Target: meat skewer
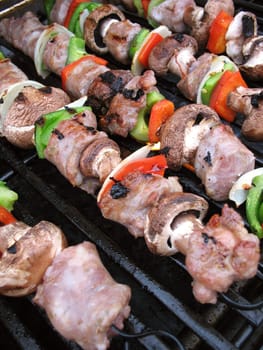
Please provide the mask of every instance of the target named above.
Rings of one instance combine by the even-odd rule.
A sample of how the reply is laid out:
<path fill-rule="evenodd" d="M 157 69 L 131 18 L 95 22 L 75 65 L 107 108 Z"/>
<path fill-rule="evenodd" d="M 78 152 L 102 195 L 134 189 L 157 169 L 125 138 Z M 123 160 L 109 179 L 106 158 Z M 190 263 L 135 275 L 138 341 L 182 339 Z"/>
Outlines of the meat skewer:
<path fill-rule="evenodd" d="M 232 92 L 235 93 L 237 87 L 247 87 L 240 74 L 226 73 L 226 76 L 233 75 L 222 85 L 226 85 L 225 91 L 220 90 L 222 97 L 222 102 L 217 95 L 212 98 L 211 94 L 217 84 L 219 88 L 219 78 L 225 76 L 225 70 L 238 71 L 238 67 L 234 63 L 239 64 L 241 71 L 252 79 L 261 79 L 262 69 L 260 64 L 262 52 L 260 36 L 256 36 L 257 28 L 256 19 L 254 14 L 246 12 L 238 13 L 229 27 L 229 39 L 225 47 L 232 48 L 235 41 L 235 54 L 228 54 L 234 61 L 230 60 L 223 56 L 216 56 L 214 52 L 202 54 L 197 60 L 195 56 L 200 48 L 198 40 L 186 34 L 171 34 L 168 29 L 161 25 L 151 32 L 137 24 L 125 19 L 121 11 L 109 4 L 97 7 L 87 16 L 83 28 L 83 35 L 89 48 L 97 54 L 103 54 L 108 52 L 118 61 L 124 64 L 128 64 L 132 61 L 132 72 L 139 75 L 145 67 L 151 69 L 158 75 L 163 75 L 170 71 L 181 79 L 177 85 L 184 96 L 194 102 L 208 104 L 217 111 L 222 118 L 232 122 L 235 118 L 237 112 L 242 112 L 242 108 L 236 109 L 229 100 Z M 210 22 L 220 10 L 221 6 L 229 8 L 228 12 L 232 14 L 233 2 L 216 2 L 216 7 L 212 0 L 207 3 L 205 12 L 212 14 L 206 16 L 210 20 L 205 24 L 210 26 Z M 249 139 L 258 141 L 262 139 L 263 132 L 260 128 L 260 121 L 256 132 L 251 128 L 247 128 L 246 124 L 242 130 L 243 134 Z M 260 115 L 259 108 L 255 106 L 249 115 L 246 114 L 246 120 L 251 124 L 250 118 L 254 121 L 253 115 Z M 145 44 L 154 46 L 147 54 L 141 53 L 139 47 L 147 46 Z M 205 95 L 207 83 L 212 84 L 210 77 L 213 78 L 213 84 Z M 251 97 L 257 94 L 252 88 L 248 93 Z M 249 58 L 242 66 L 239 62 L 244 61 L 244 57 Z M 52 11 L 53 19 L 57 19 L 53 10 Z M 159 5 L 165 7 L 166 0 Z M 205 29 L 204 33 L 207 37 L 209 31 Z M 207 27 L 198 25 L 199 30 Z M 191 6 L 186 4 L 190 12 Z M 66 22 L 60 17 L 61 23 Z M 244 53 L 241 52 L 244 43 Z M 242 36 L 242 22 L 244 27 Z M 222 57 L 221 65 L 218 63 Z M 218 79 L 214 78 L 217 73 Z M 115 33 L 122 33 L 120 36 Z M 177 6 L 177 2 L 172 6 Z M 59 13 L 59 4 L 57 9 Z M 193 8 L 197 10 L 198 6 Z M 134 45 L 136 49 L 134 54 Z"/>
<path fill-rule="evenodd" d="M 217 303 L 217 293 L 226 291 L 234 280 L 246 279 L 255 275 L 260 256 L 259 247 L 259 239 L 245 229 L 243 221 L 240 215 L 226 205 L 223 208 L 221 216 L 217 215 L 212 216 L 206 225 L 202 222 L 209 206 L 203 198 L 193 194 L 182 192 L 180 185 L 168 187 L 169 182 L 177 179 L 162 178 L 162 164 L 160 156 L 153 156 L 150 160 L 151 168 L 145 165 L 148 158 L 144 158 L 151 149 L 151 146 L 145 146 L 130 157 L 126 158 L 107 178 L 98 195 L 98 204 L 105 218 L 118 222 L 124 225 L 134 237 L 144 237 L 147 245 L 151 252 L 162 255 L 172 255 L 181 251 L 186 257 L 186 267 L 193 279 L 193 292 L 197 300 L 202 303 Z M 247 265 L 243 270 L 238 261 L 246 261 Z M 144 194 L 142 202 L 140 193 Z M 211 272 L 211 276 L 208 272 L 211 266 Z"/>
<path fill-rule="evenodd" d="M 146 71 L 142 76 L 130 77 L 129 71 L 126 78 L 128 82 L 124 84 L 122 71 L 110 71 L 108 70 L 94 79 L 91 84 L 92 75 L 89 83 L 88 96 L 92 96 L 90 100 L 88 97 L 88 104 L 97 108 L 102 95 L 102 104 L 103 108 L 108 106 L 107 112 L 100 116 L 100 126 L 109 133 L 118 135 L 125 137 L 136 129 L 140 130 L 139 123 L 144 120 L 144 115 L 139 116 L 147 104 L 147 97 L 157 92 L 158 99 L 160 99 L 155 87 L 156 81 L 152 71 Z M 243 166 L 231 169 L 232 174 L 224 184 L 224 191 L 218 191 L 222 183 L 220 180 L 221 176 L 215 177 L 215 172 L 227 168 L 225 164 L 230 163 L 224 155 L 223 159 L 221 152 L 218 147 L 214 153 L 209 151 L 209 155 L 213 157 L 210 161 L 205 163 L 206 167 L 206 172 L 200 170 L 198 174 L 206 187 L 210 196 L 217 200 L 224 200 L 228 198 L 228 192 L 232 186 L 234 181 L 243 173 L 254 168 L 254 158 L 253 154 L 241 145 L 232 132 L 226 127 L 217 128 L 222 137 L 233 141 L 239 147 L 245 151 L 241 153 L 241 158 L 246 160 L 246 162 L 235 162 Z M 176 111 L 171 120 L 166 122 L 160 132 L 161 147 L 168 150 L 168 164 L 173 168 L 177 168 L 182 165 L 182 162 L 177 163 L 176 155 L 174 154 L 173 149 L 177 152 L 183 148 L 179 145 L 181 137 L 179 133 L 176 143 L 176 147 L 172 146 L 175 140 L 173 136 L 170 143 L 169 130 L 174 130 L 178 128 L 171 121 L 182 111 Z M 197 151 L 201 139 L 205 136 L 209 139 L 210 130 L 205 127 L 204 130 L 201 123 L 198 127 L 194 127 L 204 117 L 196 118 L 199 113 L 196 113 L 192 120 L 198 120 L 189 130 L 194 140 L 191 151 L 187 150 L 187 145 L 181 152 L 181 159 L 189 157 L 184 152 L 192 152 L 192 159 L 186 161 L 193 165 L 193 160 Z M 199 109 L 201 114 L 211 114 L 211 111 L 205 112 L 203 107 L 193 106 L 192 110 Z M 202 169 L 203 164 L 199 165 L 204 157 L 206 160 L 207 153 L 203 157 L 201 155 L 196 165 L 197 169 Z M 182 130 L 181 135 L 184 135 L 186 129 L 181 128 L 187 124 L 182 123 L 178 130 Z M 29 26 L 29 19 L 32 15 L 26 14 L 25 19 Z M 209 190 L 210 180 L 213 177 L 212 188 Z M 194 132 L 199 129 L 202 130 L 198 136 Z M 217 159 L 221 159 L 220 166 L 217 166 Z M 211 169 L 212 164 L 215 165 L 215 171 Z M 213 176 L 209 177 L 208 169 Z M 95 110 L 100 114 L 103 110 Z M 52 139 L 57 140 L 54 134 Z M 233 153 L 233 159 L 235 159 L 235 153 Z M 19 19 L 20 24 L 24 22 Z M 166 124 L 170 126 L 165 127 Z"/>

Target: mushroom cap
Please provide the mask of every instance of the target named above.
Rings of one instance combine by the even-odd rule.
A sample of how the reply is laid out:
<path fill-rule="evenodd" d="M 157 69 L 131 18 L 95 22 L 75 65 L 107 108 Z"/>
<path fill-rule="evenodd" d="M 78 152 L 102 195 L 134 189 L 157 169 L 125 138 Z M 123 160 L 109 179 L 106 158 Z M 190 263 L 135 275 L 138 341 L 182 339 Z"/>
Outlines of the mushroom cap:
<path fill-rule="evenodd" d="M 8 141 L 17 146 L 23 148 L 29 148 L 33 147 L 32 139 L 34 131 L 34 123 L 42 114 L 51 112 L 65 105 L 70 101 L 68 96 L 62 89 L 51 87 L 36 88 L 32 86 L 25 86 L 17 95 L 4 118 L 3 123 L 3 128 L 2 133 L 8 140 Z"/>
<path fill-rule="evenodd" d="M 114 19 L 121 20 L 125 20 L 125 16 L 116 6 L 108 4 L 104 4 L 91 12 L 85 21 L 84 28 L 84 38 L 87 45 L 93 51 L 98 54 L 105 54 L 109 51 L 107 47 L 104 43 L 100 32 L 101 26 L 105 20 Z"/>
<path fill-rule="evenodd" d="M 240 67 L 241 72 L 245 74 L 248 79 L 255 81 L 262 81 L 263 79 L 263 35 L 255 36 L 247 39 L 244 44 L 243 47 L 243 55 L 246 60 Z"/>
<path fill-rule="evenodd" d="M 22 223 L 17 223 L 6 225 L 0 228 L 0 235 L 2 239 L 1 246 L 6 246 L 6 248 L 2 253 L 0 261 L 0 294 L 11 296 L 23 296 L 29 294 L 35 290 L 37 286 L 41 281 L 45 271 L 52 262 L 54 257 L 67 245 L 66 239 L 60 228 L 50 222 L 42 221 L 33 227 L 26 226 Z M 6 234 L 7 231 L 14 236 L 12 241 L 9 236 L 9 241 L 3 242 L 7 239 Z"/>
<path fill-rule="evenodd" d="M 201 104 L 190 104 L 181 107 L 175 111 L 173 115 L 166 121 L 161 128 L 160 137 L 161 149 L 167 149 L 167 161 L 170 168 L 177 170 L 185 163 L 193 164 L 196 151 L 200 141 L 209 131 L 211 127 L 219 123 L 220 119 L 215 111 L 209 107 Z"/>
<path fill-rule="evenodd" d="M 162 198 L 148 213 L 144 235 L 146 243 L 152 253 L 162 255 L 172 255 L 180 251 L 184 254 L 189 237 L 196 227 L 200 228 L 202 225 L 202 220 L 206 215 L 208 208 L 208 203 L 203 198 L 191 193 L 178 192 Z"/>

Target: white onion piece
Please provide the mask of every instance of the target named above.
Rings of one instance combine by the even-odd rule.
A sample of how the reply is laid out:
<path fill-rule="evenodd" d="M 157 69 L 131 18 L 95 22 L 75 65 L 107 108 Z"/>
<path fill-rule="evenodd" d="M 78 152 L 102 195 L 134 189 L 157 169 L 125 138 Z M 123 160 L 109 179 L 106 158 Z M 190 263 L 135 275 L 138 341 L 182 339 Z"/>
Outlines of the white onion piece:
<path fill-rule="evenodd" d="M 131 68 L 132 73 L 135 75 L 140 75 L 145 68 L 139 61 L 139 57 L 142 49 L 143 47 L 149 39 L 152 33 L 156 33 L 160 35 L 164 38 L 169 36 L 173 34 L 172 33 L 168 28 L 167 26 L 163 25 L 160 26 L 153 30 L 147 35 L 142 44 L 139 50 L 136 51 L 132 61 Z"/>
<path fill-rule="evenodd" d="M 0 132 L 2 132 L 3 125 L 7 114 L 14 101 L 19 94 L 23 89 L 23 88 L 27 86 L 31 86 L 38 89 L 44 87 L 45 85 L 33 80 L 24 80 L 26 81 L 19 82 L 12 85 L 0 95 L 0 100 L 1 98 L 2 102 L 0 105 Z"/>
<path fill-rule="evenodd" d="M 50 71 L 44 66 L 43 61 L 43 55 L 46 45 L 52 36 L 60 33 L 64 33 L 71 37 L 75 35 L 66 28 L 56 23 L 50 25 L 41 33 L 41 34 L 38 39 L 36 45 L 34 52 L 34 62 L 37 73 L 44 79 L 49 75 Z"/>
<path fill-rule="evenodd" d="M 64 109 L 65 107 L 68 108 L 75 108 L 84 106 L 85 103 L 87 99 L 87 96 L 84 96 L 68 104 L 64 107 L 63 107 L 59 109 Z"/>
<path fill-rule="evenodd" d="M 160 143 L 155 143 L 157 144 L 148 144 L 140 148 L 128 156 L 117 165 L 107 177 L 104 182 L 98 194 L 97 198 L 97 202 L 100 202 L 101 198 L 101 194 L 103 193 L 104 189 L 108 184 L 112 177 L 119 172 L 120 169 L 125 166 L 130 162 L 141 159 L 145 158 L 149 153 L 150 151 L 159 150 L 160 150 Z"/>
<path fill-rule="evenodd" d="M 201 95 L 203 87 L 208 79 L 213 75 L 217 73 L 222 72 L 224 67 L 225 63 L 230 63 L 233 65 L 234 69 L 234 71 L 238 71 L 238 67 L 234 64 L 234 62 L 230 60 L 227 56 L 222 55 L 220 56 L 215 56 L 213 60 L 212 61 L 209 71 L 206 73 L 198 87 L 196 103 L 200 104 L 204 103 L 202 101 Z"/>
<path fill-rule="evenodd" d="M 252 181 L 255 176 L 262 175 L 263 173 L 263 167 L 261 167 L 250 171 L 244 174 L 240 177 L 238 179 L 234 184 L 231 189 L 229 193 L 229 199 L 235 202 L 236 206 L 237 207 L 238 207 L 246 201 L 248 191 L 252 184 Z"/>
<path fill-rule="evenodd" d="M 79 17 L 79 23 L 82 35 L 84 32 L 84 28 L 85 22 L 87 17 L 89 16 L 90 12 L 86 7 L 81 13 Z"/>
<path fill-rule="evenodd" d="M 107 32 L 111 25 L 112 24 L 120 21 L 116 19 L 112 19 L 110 18 L 108 19 L 103 21 L 103 22 L 100 28 L 100 34 L 103 39 L 106 36 Z"/>

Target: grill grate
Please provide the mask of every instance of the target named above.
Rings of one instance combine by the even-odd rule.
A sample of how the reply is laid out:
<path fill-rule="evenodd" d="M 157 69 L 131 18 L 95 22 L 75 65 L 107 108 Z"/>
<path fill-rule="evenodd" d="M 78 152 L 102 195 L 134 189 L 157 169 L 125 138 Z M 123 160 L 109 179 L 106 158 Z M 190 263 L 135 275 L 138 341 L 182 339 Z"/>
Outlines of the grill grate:
<path fill-rule="evenodd" d="M 59 174 L 55 167 L 46 161 L 38 159 L 34 150 L 25 151 L 15 148 L 4 139 L 0 139 L 0 180 L 4 180 L 13 189 L 19 193 L 19 200 L 15 207 L 14 215 L 29 224 L 34 224 L 43 219 L 50 220 L 62 228 L 71 244 L 76 244 L 84 240 L 90 240 L 96 244 L 104 264 L 116 280 L 130 285 L 133 293 L 131 304 L 132 312 L 126 324 L 127 331 L 139 332 L 149 329 L 161 329 L 176 335 L 188 350 L 207 350 L 211 349 L 226 350 L 238 349 L 242 350 L 262 349 L 263 339 L 263 305 L 253 309 L 253 304 L 260 302 L 263 298 L 262 263 L 260 263 L 257 276 L 246 283 L 238 283 L 232 286 L 226 296 L 222 295 L 217 305 L 201 305 L 194 300 L 191 291 L 191 279 L 185 268 L 183 256 L 164 257 L 154 256 L 150 253 L 141 239 L 134 240 L 122 226 L 104 219 L 96 204 L 96 199 L 73 187 Z M 65 340 L 54 330 L 43 312 L 32 303 L 31 297 L 14 299 L 0 296 L 0 348 L 7 349 L 40 350 L 55 348 L 59 350 L 80 349 L 76 344 Z M 204 196 L 210 203 L 209 217 L 221 209 L 222 204 L 210 200 L 203 192 L 198 180 L 184 169 L 178 173 L 185 190 Z M 150 336 L 137 340 L 129 340 L 130 349 L 175 349 L 173 342 L 159 336 Z M 33 64 L 22 54 L 3 42 L 0 48 L 32 79 L 42 81 L 36 75 Z M 187 102 L 176 90 L 173 76 L 158 81 L 160 90 L 178 106 Z M 237 7 L 255 11 L 261 23 L 263 8 L 259 1 L 242 1 L 236 0 Z M 263 166 L 262 144 L 250 142 L 242 139 L 257 157 L 257 166 Z M 127 349 L 127 341 L 119 336 L 112 340 L 111 350 Z M 131 140 L 115 139 L 124 147 L 131 151 L 139 147 Z M 8 14 L 15 1 L 5 1 L 0 10 L 0 16 Z M 14 7 L 19 12 L 22 6 L 38 8 L 37 1 L 22 1 L 23 5 Z M 52 76 L 43 83 L 59 86 L 60 82 L 56 77 Z M 229 304 L 227 297 L 239 304 L 246 304 L 247 308 L 241 309 Z M 239 128 L 240 120 L 234 126 L 235 131 L 240 137 Z"/>

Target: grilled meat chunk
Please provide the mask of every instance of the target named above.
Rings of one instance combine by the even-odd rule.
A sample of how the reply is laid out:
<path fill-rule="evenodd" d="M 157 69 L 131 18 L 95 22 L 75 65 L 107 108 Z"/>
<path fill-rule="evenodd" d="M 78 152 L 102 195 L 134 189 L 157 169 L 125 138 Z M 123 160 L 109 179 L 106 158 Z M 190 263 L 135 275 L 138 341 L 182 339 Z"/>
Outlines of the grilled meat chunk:
<path fill-rule="evenodd" d="M 68 248 L 58 255 L 46 272 L 42 284 L 38 287 L 34 302 L 44 308 L 51 322 L 57 331 L 61 333 L 67 339 L 76 341 L 83 349 L 90 350 L 105 350 L 108 348 L 110 339 L 114 334 L 110 327 L 114 325 L 120 329 L 123 328 L 123 322 L 128 316 L 130 312 L 130 308 L 129 303 L 131 295 L 131 291 L 128 286 L 115 282 L 103 265 L 101 261 L 95 246 L 89 242 L 85 242 Z"/>
<path fill-rule="evenodd" d="M 16 83 L 28 80 L 28 78 L 24 72 L 19 69 L 16 65 L 12 63 L 10 59 L 6 59 L 0 60 L 0 95 L 2 96 L 7 90 L 10 86 Z"/>
<path fill-rule="evenodd" d="M 150 70 L 151 69 L 158 75 L 165 75 L 169 71 L 175 74 L 181 78 L 185 76 L 188 72 L 190 66 L 195 60 L 194 56 L 197 52 L 198 47 L 197 43 L 195 39 L 185 34 L 178 33 L 171 36 L 165 38 L 158 44 L 152 49 L 148 61 Z"/>
<path fill-rule="evenodd" d="M 226 292 L 230 285 L 235 281 L 252 278 L 256 274 L 260 256 L 259 240 L 256 235 L 248 233 L 245 227 L 241 216 L 231 208 L 224 204 L 221 217 L 215 213 L 210 219 L 203 229 L 197 229 L 190 235 L 186 259 L 186 268 L 193 278 L 193 292 L 196 299 L 201 303 L 217 303 L 217 292 Z"/>
<path fill-rule="evenodd" d="M 141 109 L 146 106 L 146 94 L 156 88 L 156 80 L 153 71 L 147 70 L 140 76 L 136 76 L 129 81 L 125 86 L 122 92 L 117 94 L 114 97 L 111 102 L 110 107 L 106 115 L 101 117 L 99 123 L 103 130 L 112 134 L 116 134 L 127 138 L 129 132 L 133 129 L 137 121 L 138 114 Z"/>
<path fill-rule="evenodd" d="M 112 100 L 115 95 L 122 92 L 124 87 L 133 77 L 131 71 L 127 70 L 116 70 L 108 70 L 96 77 L 90 85 L 87 94 L 88 99 L 87 100 L 87 104 L 92 107 L 92 109 L 96 115 L 105 115 L 109 108 Z"/>
<path fill-rule="evenodd" d="M 178 1 L 174 0 L 166 0 L 155 6 L 151 8 L 148 14 L 148 19 L 152 20 L 160 25 L 161 24 L 165 25 L 175 33 L 180 33 L 187 32 L 189 29 L 184 21 L 184 16 L 185 10 L 189 7 L 195 7 L 195 3 L 194 0 L 182 0 Z"/>
<path fill-rule="evenodd" d="M 104 42 L 108 49 L 111 55 L 119 62 L 123 64 L 129 64 L 131 60 L 128 53 L 129 51 L 130 44 L 135 35 L 141 30 L 141 26 L 137 23 L 133 23 L 129 20 L 125 20 L 112 22 L 112 23 L 107 30 L 104 38 Z"/>
<path fill-rule="evenodd" d="M 194 164 L 196 174 L 201 180 L 208 195 L 215 200 L 219 201 L 228 200 L 228 194 L 233 184 L 242 174 L 254 169 L 255 165 L 255 156 L 234 134 L 230 126 L 223 124 L 218 124 L 211 129 L 209 136 L 201 140 L 197 150 Z"/>
<path fill-rule="evenodd" d="M 143 174 L 138 170 L 127 175 L 121 182 L 121 186 L 127 190 L 125 196 L 121 196 L 117 198 L 113 198 L 110 192 L 106 193 L 101 199 L 99 203 L 100 208 L 104 217 L 117 222 L 125 226 L 134 237 L 144 237 L 144 231 L 147 215 L 150 209 L 158 203 L 160 199 L 172 193 L 182 191 L 182 188 L 176 177 L 170 177 L 167 179 L 159 175 Z"/>
<path fill-rule="evenodd" d="M 228 100 L 228 104 L 234 111 L 243 113 L 246 118 L 243 123 L 241 130 L 244 135 L 249 139 L 256 141 L 263 141 L 263 88 L 249 88 L 239 87 L 230 93 Z"/>
<path fill-rule="evenodd" d="M 118 146 L 114 141 L 110 140 L 104 132 L 96 130 L 93 126 L 82 125 L 79 120 L 73 119 L 69 119 L 60 122 L 52 134 L 45 150 L 45 157 L 58 168 L 62 175 L 66 177 L 73 186 L 77 186 L 89 193 L 94 194 L 98 188 L 100 184 L 105 178 L 120 161 L 120 151 Z M 96 120 L 95 115 L 90 111 L 85 112 L 92 114 L 93 119 Z"/>

